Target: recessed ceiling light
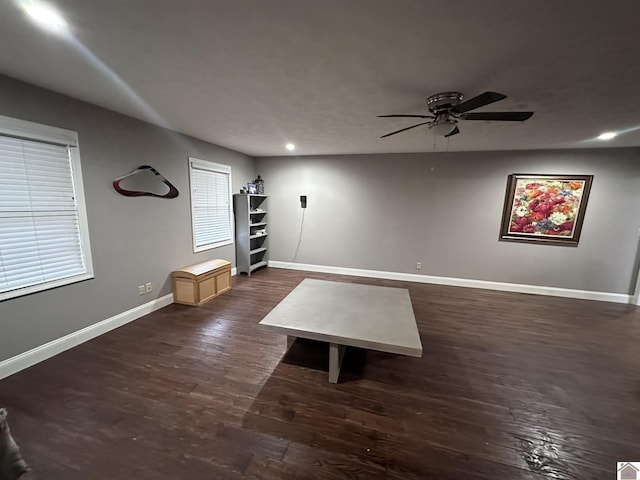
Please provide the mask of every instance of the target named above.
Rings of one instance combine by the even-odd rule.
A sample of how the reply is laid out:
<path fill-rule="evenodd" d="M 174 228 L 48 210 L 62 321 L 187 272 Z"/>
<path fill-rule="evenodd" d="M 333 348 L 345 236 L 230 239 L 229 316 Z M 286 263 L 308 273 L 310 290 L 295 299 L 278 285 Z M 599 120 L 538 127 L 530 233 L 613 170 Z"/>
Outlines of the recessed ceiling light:
<path fill-rule="evenodd" d="M 285 146 L 286 149 L 290 151 L 296 150 L 294 149 L 296 148 L 295 145 L 293 143 L 287 143 Z"/>
<path fill-rule="evenodd" d="M 603 133 L 597 137 L 600 140 L 610 140 L 617 136 L 617 133 L 613 132 L 607 132 Z"/>
<path fill-rule="evenodd" d="M 21 0 L 19 3 L 20 7 L 30 16 L 32 20 L 45 29 L 57 32 L 67 31 L 68 25 L 65 19 L 54 9 L 45 3 L 35 0 Z"/>

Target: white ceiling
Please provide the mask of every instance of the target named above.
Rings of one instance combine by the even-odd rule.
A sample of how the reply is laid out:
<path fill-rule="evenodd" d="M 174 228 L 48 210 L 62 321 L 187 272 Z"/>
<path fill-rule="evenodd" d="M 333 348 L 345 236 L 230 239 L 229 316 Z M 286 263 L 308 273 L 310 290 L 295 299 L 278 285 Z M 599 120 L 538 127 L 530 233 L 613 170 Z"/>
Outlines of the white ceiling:
<path fill-rule="evenodd" d="M 382 140 L 380 135 L 420 122 L 409 119 L 375 118 L 382 113 L 426 113 L 426 96 L 455 89 L 469 98 L 487 90 L 505 93 L 509 98 L 477 111 L 533 110 L 536 114 L 527 122 L 462 122 L 460 135 L 450 138 L 448 151 L 500 150 L 640 146 L 640 2 L 636 0 L 596 1 L 574 0 L 186 0 L 52 0 L 71 25 L 72 38 L 59 37 L 34 26 L 12 0 L 0 1 L 0 72 L 138 118 L 148 120 L 253 156 L 289 155 L 283 144 L 295 142 L 297 155 L 410 152 L 433 151 L 435 139 L 424 126 Z M 611 130 L 627 131 L 610 142 L 593 141 L 599 133 Z M 439 136 L 436 150 L 446 150 L 446 140 Z"/>

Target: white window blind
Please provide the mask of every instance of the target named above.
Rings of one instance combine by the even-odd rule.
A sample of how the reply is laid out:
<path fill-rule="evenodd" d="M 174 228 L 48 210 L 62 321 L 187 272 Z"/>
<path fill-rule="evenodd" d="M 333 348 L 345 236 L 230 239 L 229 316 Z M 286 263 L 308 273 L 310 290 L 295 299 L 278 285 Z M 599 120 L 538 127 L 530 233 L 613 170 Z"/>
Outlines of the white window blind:
<path fill-rule="evenodd" d="M 38 139 L 39 135 L 35 134 L 35 139 L 8 137 L 2 128 L 8 117 L 3 117 L 0 122 L 0 300 L 54 287 L 92 277 L 84 204 L 79 209 L 78 200 L 84 197 L 77 194 L 73 164 L 75 159 L 79 163 L 76 146 L 55 144 Z M 31 123 L 14 120 L 14 124 L 22 128 L 21 136 L 29 135 Z M 41 131 L 47 127 L 38 126 Z"/>
<path fill-rule="evenodd" d="M 201 251 L 233 243 L 232 228 L 231 185 L 231 170 L 229 166 L 192 158 L 189 158 L 191 190 L 192 220 L 194 247 L 195 252 Z"/>

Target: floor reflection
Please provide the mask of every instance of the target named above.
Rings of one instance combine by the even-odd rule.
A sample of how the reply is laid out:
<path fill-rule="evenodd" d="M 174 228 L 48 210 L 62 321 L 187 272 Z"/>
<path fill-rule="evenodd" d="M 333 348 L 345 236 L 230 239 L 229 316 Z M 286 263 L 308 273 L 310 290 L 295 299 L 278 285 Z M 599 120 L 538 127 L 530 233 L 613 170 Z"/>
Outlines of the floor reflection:
<path fill-rule="evenodd" d="M 532 472 L 543 474 L 550 478 L 560 480 L 578 480 L 577 476 L 570 472 L 570 466 L 562 459 L 562 445 L 555 443 L 551 437 L 546 434 L 542 434 L 538 440 L 533 441 L 521 438 L 518 438 L 521 449 L 521 454 Z"/>

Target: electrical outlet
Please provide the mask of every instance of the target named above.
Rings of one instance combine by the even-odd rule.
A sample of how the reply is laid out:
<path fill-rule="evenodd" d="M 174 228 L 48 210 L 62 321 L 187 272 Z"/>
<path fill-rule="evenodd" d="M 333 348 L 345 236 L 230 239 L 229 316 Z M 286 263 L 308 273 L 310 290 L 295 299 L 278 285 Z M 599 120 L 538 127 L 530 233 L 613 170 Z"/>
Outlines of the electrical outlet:
<path fill-rule="evenodd" d="M 142 285 L 138 286 L 138 291 L 139 295 L 143 295 L 147 292 L 146 291 L 145 285 Z"/>
<path fill-rule="evenodd" d="M 416 264 L 416 268 L 417 270 L 421 270 L 422 265 L 421 262 L 417 262 Z"/>
<path fill-rule="evenodd" d="M 145 292 L 148 293 L 152 291 L 152 284 L 151 282 L 147 282 L 145 286 Z"/>

